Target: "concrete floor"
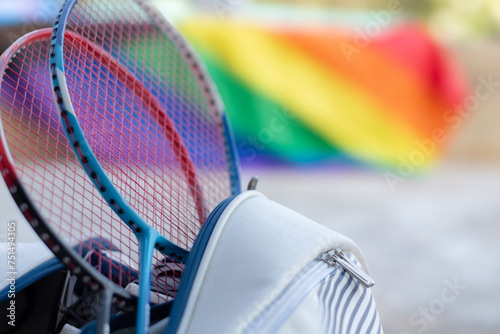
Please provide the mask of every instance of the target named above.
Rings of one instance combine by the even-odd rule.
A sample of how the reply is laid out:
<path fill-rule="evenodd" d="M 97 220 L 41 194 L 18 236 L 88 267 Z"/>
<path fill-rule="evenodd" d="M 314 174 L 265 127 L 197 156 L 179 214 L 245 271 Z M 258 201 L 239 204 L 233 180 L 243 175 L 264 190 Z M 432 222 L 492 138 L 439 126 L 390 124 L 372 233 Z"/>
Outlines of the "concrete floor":
<path fill-rule="evenodd" d="M 362 248 L 369 262 L 376 285 L 374 291 L 386 333 L 424 333 L 432 334 L 455 333 L 500 334 L 500 233 L 500 168 L 487 166 L 457 166 L 449 165 L 441 167 L 424 177 L 407 181 L 391 191 L 382 174 L 372 172 L 327 170 L 245 170 L 245 181 L 253 174 L 260 174 L 260 183 L 258 189 L 271 198 L 318 222 L 350 237 Z M 441 294 L 450 284 L 456 286 L 455 292 L 449 291 Z"/>
<path fill-rule="evenodd" d="M 486 166 L 445 165 L 419 179 L 408 180 L 391 191 L 382 174 L 358 170 L 314 169 L 305 170 L 244 168 L 243 180 L 245 184 L 253 174 L 260 174 L 258 189 L 272 199 L 312 219 L 352 238 L 364 251 L 377 284 L 374 291 L 386 333 L 423 333 L 434 334 L 453 333 L 500 334 L 500 232 L 500 167 Z M 1 221 L 18 220 L 18 242 L 39 242 L 37 238 L 19 215 L 8 196 L 3 196 L 0 205 Z M 451 284 L 459 285 L 455 295 L 450 290 L 444 298 L 441 291 Z M 0 236 L 6 232 L 5 223 L 0 225 Z"/>

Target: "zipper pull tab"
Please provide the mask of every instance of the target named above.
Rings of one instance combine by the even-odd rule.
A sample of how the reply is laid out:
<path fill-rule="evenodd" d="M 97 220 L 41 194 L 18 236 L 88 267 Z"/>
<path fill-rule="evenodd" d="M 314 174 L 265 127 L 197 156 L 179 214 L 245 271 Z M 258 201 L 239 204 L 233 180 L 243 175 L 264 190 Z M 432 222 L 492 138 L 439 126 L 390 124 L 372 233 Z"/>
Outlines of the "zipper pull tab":
<path fill-rule="evenodd" d="M 330 266 L 337 266 L 343 269 L 353 277 L 358 280 L 361 284 L 370 289 L 375 283 L 373 279 L 360 268 L 356 265 L 339 249 L 335 249 L 321 255 L 321 260 L 326 263 Z"/>

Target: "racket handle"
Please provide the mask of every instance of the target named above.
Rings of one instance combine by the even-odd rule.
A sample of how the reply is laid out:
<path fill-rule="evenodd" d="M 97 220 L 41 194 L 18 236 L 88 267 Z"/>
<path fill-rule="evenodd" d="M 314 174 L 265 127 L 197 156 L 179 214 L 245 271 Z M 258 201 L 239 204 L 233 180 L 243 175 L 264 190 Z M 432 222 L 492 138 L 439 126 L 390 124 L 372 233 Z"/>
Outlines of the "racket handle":
<path fill-rule="evenodd" d="M 113 295 L 112 291 L 106 288 L 105 288 L 99 292 L 98 297 L 98 307 L 99 307 L 98 311 L 97 330 L 97 334 L 110 334 L 110 327 L 111 307 L 112 303 Z"/>

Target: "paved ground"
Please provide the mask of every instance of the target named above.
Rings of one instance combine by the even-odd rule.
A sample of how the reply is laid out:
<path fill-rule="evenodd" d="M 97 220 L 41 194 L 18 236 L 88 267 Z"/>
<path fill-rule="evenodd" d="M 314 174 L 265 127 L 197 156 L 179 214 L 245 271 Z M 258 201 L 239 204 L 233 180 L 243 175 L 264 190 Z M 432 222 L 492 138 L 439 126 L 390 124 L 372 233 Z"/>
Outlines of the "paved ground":
<path fill-rule="evenodd" d="M 288 170 L 253 170 L 249 168 L 244 170 L 246 181 L 254 173 L 260 174 L 261 180 L 258 189 L 273 199 L 329 227 L 347 235 L 357 242 L 365 252 L 377 284 L 374 290 L 386 333 L 469 334 L 500 334 L 500 188 L 500 141 L 498 104 L 500 106 L 500 91 L 496 91 L 492 98 L 482 102 L 481 109 L 466 122 L 451 145 L 448 161 L 495 161 L 496 166 L 474 166 L 450 163 L 419 179 L 409 180 L 392 192 L 380 173 L 361 171 L 341 171 L 333 169 Z M 500 51 L 500 44 L 493 46 L 478 45 L 456 48 L 460 63 L 466 68 L 473 88 L 479 76 L 494 75 L 495 79 L 500 78 L 498 62 Z M 0 237 L 6 232 L 6 222 L 13 218 L 22 221 L 9 197 L 2 197 L 0 190 Z M 39 240 L 28 227 L 19 225 L 18 242 Z M 456 293 L 441 294 L 450 285 L 458 285 Z"/>
<path fill-rule="evenodd" d="M 498 334 L 500 330 L 500 241 L 500 167 L 449 166 L 441 167 L 427 176 L 405 182 L 392 192 L 381 174 L 363 171 L 324 169 L 299 170 L 287 169 L 244 169 L 245 182 L 256 172 L 261 178 L 258 189 L 271 198 L 295 210 L 312 219 L 352 238 L 365 252 L 377 284 L 374 291 L 386 333 L 423 333 L 433 334 L 453 333 Z M 2 220 L 16 219 L 21 222 L 8 197 L 0 201 Z M 29 228 L 19 223 L 18 242 L 38 241 Z M 0 234 L 5 233 L 5 224 L 0 224 Z M 441 293 L 451 285 L 456 289 Z"/>
<path fill-rule="evenodd" d="M 425 177 L 408 181 L 391 191 L 381 174 L 358 171 L 316 170 L 303 171 L 291 170 L 245 170 L 245 181 L 254 173 L 260 174 L 261 180 L 258 189 L 273 199 L 355 240 L 366 254 L 376 283 L 375 294 L 386 333 L 453 333 L 498 334 L 500 330 L 500 269 L 498 256 L 500 252 L 500 168 L 484 166 L 442 166 Z M 449 285 L 456 287 L 450 291 Z"/>

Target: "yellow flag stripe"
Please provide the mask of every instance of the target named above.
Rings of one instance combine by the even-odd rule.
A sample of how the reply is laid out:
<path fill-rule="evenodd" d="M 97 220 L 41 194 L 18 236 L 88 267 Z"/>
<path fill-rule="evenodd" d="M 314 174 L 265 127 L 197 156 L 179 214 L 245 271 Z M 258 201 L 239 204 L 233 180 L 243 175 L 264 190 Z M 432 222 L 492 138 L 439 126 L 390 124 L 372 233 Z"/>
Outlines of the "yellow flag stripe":
<path fill-rule="evenodd" d="M 381 164 L 397 164 L 400 155 L 407 156 L 417 148 L 414 141 L 420 137 L 418 132 L 396 119 L 387 117 L 379 102 L 360 92 L 355 86 L 328 72 L 319 64 L 296 48 L 273 36 L 258 26 L 205 21 L 199 19 L 194 22 L 186 22 L 180 29 L 199 46 L 208 51 L 237 77 L 259 93 L 269 97 L 286 106 L 306 124 L 328 141 L 354 155 Z"/>

